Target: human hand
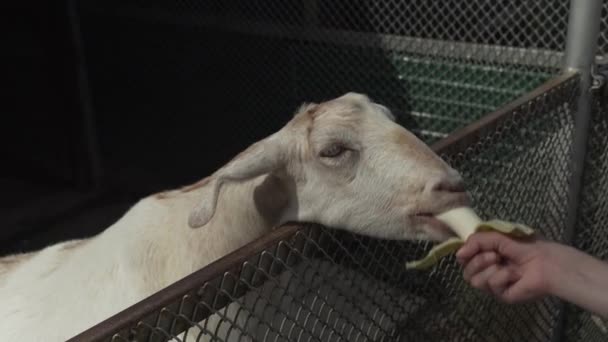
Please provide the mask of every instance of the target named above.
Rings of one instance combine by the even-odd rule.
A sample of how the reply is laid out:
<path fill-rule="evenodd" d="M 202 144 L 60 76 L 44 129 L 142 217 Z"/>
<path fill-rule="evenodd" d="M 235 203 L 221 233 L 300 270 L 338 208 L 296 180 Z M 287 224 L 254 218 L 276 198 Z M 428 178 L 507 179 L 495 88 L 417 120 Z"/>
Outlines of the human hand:
<path fill-rule="evenodd" d="M 552 293 L 557 276 L 566 265 L 575 262 L 568 247 L 555 243 L 534 238 L 525 240 L 517 240 L 496 232 L 484 232 L 471 235 L 456 254 L 457 259 L 464 269 L 464 279 L 476 288 L 494 295 L 503 302 L 510 303 L 526 302 Z"/>

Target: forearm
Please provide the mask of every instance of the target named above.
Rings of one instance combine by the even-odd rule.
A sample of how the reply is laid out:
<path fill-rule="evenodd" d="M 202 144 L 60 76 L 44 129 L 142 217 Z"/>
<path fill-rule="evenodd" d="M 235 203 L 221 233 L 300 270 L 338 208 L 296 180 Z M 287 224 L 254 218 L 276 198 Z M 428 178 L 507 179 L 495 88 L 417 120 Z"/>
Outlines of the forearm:
<path fill-rule="evenodd" d="M 566 301 L 576 305 L 603 318 L 608 319 L 608 263 L 602 261 L 589 255 L 570 247 L 562 246 L 568 258 L 561 259 L 561 264 L 554 265 L 554 275 L 550 281 L 550 293 Z"/>

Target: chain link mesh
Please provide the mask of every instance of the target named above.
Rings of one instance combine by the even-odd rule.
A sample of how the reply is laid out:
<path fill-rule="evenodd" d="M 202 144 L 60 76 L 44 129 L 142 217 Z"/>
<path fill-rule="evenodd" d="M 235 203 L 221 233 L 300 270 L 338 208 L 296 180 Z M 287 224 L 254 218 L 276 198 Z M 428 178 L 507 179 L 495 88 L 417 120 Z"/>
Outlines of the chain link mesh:
<path fill-rule="evenodd" d="M 598 55 L 604 59 L 608 58 L 608 0 L 603 0 L 602 12 L 601 16 L 600 29 L 600 35 L 598 45 Z"/>
<path fill-rule="evenodd" d="M 575 232 L 574 246 L 602 260 L 608 261 L 608 203 L 604 195 L 608 192 L 608 101 L 599 97 L 595 102 L 592 114 L 584 172 L 583 188 L 579 207 L 578 220 Z M 568 306 L 566 321 L 566 335 L 569 341 L 589 341 L 601 339 L 608 340 L 608 321 L 600 319 L 589 314 L 574 306 Z"/>
<path fill-rule="evenodd" d="M 228 110 L 238 123 L 235 133 L 244 140 L 258 138 L 278 128 L 300 102 L 326 100 L 350 91 L 365 93 L 396 111 L 401 122 L 429 143 L 437 140 L 537 86 L 558 72 L 565 33 L 568 7 L 565 2 L 543 1 L 532 3 L 505 1 L 454 1 L 440 2 L 418 1 L 177 1 L 89 1 L 81 5 L 85 44 L 96 95 L 103 98 L 100 116 L 106 111 L 124 111 L 126 116 L 145 111 L 146 115 L 172 113 L 179 116 L 206 110 L 203 106 Z M 122 89 L 121 94 L 116 94 L 117 83 Z M 170 106 L 178 101 L 182 105 L 178 108 Z M 204 94 L 200 89 L 214 89 Z"/>
<path fill-rule="evenodd" d="M 186 13 L 190 16 L 197 13 L 231 16 L 234 20 L 262 21 L 280 25 L 307 26 L 319 24 L 321 28 L 348 30 L 457 42 L 463 42 L 563 52 L 565 47 L 569 0 L 515 1 L 496 1 L 486 0 L 464 1 L 453 0 L 447 1 L 398 0 L 316 1 L 244 1 L 240 0 L 220 1 L 201 1 L 183 0 L 171 2 L 160 0 L 147 1 L 133 0 L 123 3 L 114 1 L 103 2 L 88 0 L 88 7 L 102 8 L 127 6 L 133 9 L 151 9 L 168 11 L 174 14 Z M 598 51 L 598 56 L 606 56 L 608 52 L 608 0 L 603 0 L 603 4 Z M 547 54 L 537 60 L 545 65 L 559 66 L 559 55 Z M 336 22 L 335 18 L 346 18 Z M 510 58 L 517 60 L 515 54 Z"/>
<path fill-rule="evenodd" d="M 189 294 L 127 330 L 114 335 L 113 341 L 159 341 L 165 338 L 228 341 L 542 341 L 550 341 L 555 331 L 558 314 L 557 301 L 552 298 L 524 305 L 505 305 L 465 284 L 453 256 L 444 259 L 430 271 L 406 271 L 405 261 L 422 257 L 433 246 L 426 242 L 381 240 L 317 226 L 305 226 L 289 239 L 283 240 L 253 257 L 239 268 L 202 285 L 195 295 Z M 579 77 L 572 77 L 543 94 L 516 108 L 501 121 L 458 150 L 446 152 L 443 157 L 461 171 L 475 200 L 477 211 L 486 218 L 497 217 L 529 223 L 550 239 L 560 240 L 564 228 L 567 200 L 567 186 L 570 172 L 567 166 L 573 129 L 572 112 L 578 92 Z M 181 332 L 185 328 L 193 325 L 185 337 Z"/>

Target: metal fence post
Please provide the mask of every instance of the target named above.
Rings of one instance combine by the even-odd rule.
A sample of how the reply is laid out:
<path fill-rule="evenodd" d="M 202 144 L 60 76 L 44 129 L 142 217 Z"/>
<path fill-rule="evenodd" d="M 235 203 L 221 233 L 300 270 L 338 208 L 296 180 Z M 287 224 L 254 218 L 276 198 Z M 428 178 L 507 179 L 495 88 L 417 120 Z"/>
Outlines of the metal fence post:
<path fill-rule="evenodd" d="M 571 0 L 568 27 L 568 32 L 566 45 L 565 68 L 570 71 L 577 71 L 581 77 L 581 83 L 577 108 L 574 118 L 574 131 L 572 155 L 571 161 L 572 165 L 572 176 L 569 191 L 568 215 L 566 227 L 563 238 L 563 242 L 571 242 L 573 236 L 577 218 L 578 205 L 582 184 L 582 180 L 591 112 L 592 94 L 591 95 L 592 76 L 591 72 L 597 50 L 602 4 L 602 0 Z"/>
<path fill-rule="evenodd" d="M 568 71 L 577 71 L 580 75 L 581 81 L 576 110 L 574 114 L 574 132 L 570 162 L 572 171 L 568 193 L 568 209 L 566 225 L 562 239 L 563 243 L 571 243 L 574 236 L 578 216 L 579 202 L 581 193 L 589 127 L 592 109 L 592 68 L 597 50 L 602 7 L 602 0 L 571 0 L 569 14 L 564 68 Z M 564 326 L 566 306 L 561 302 L 557 325 L 554 331 L 552 340 L 556 342 L 561 340 L 565 333 Z"/>

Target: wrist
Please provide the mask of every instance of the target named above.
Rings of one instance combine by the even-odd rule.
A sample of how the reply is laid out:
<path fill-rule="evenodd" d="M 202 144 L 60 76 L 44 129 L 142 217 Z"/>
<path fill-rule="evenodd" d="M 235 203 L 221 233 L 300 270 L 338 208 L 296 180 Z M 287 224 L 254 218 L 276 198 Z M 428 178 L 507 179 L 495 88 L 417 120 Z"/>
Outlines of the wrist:
<path fill-rule="evenodd" d="M 570 298 L 574 292 L 579 291 L 579 286 L 583 280 L 579 269 L 585 262 L 585 255 L 579 251 L 569 246 L 560 244 L 553 242 L 549 242 L 545 257 L 546 280 L 547 278 L 546 288 L 547 294 L 563 299 Z"/>
<path fill-rule="evenodd" d="M 608 296 L 606 292 L 606 284 L 608 284 L 608 264 L 590 255 L 569 246 L 554 244 L 540 246 L 543 259 L 542 275 L 546 282 L 547 293 L 598 315 L 608 318 Z"/>

